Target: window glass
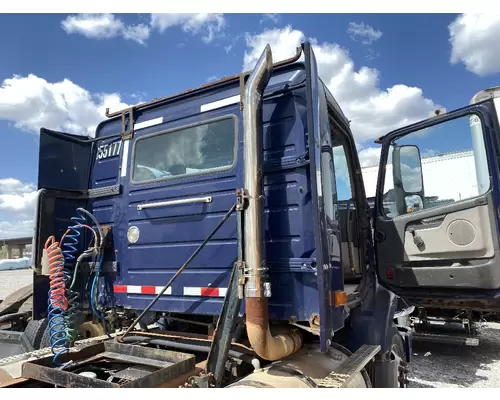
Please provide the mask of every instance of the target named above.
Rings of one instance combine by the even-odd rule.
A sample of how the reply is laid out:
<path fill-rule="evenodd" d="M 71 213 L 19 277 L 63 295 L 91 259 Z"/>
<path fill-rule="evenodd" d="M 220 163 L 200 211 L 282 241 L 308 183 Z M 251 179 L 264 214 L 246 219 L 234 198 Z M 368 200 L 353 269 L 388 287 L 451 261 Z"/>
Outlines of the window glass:
<path fill-rule="evenodd" d="M 336 188 L 339 201 L 344 201 L 348 200 L 352 198 L 352 190 L 351 186 L 346 153 L 344 146 L 338 145 L 333 147 L 333 153 L 336 183 Z"/>
<path fill-rule="evenodd" d="M 337 202 L 336 197 L 335 178 L 334 173 L 332 153 L 330 147 L 324 146 L 321 153 L 322 188 L 323 194 L 323 198 L 325 213 L 328 219 L 332 221 L 337 219 L 335 207 Z"/>
<path fill-rule="evenodd" d="M 156 135 L 137 140 L 135 147 L 132 178 L 134 182 L 141 182 L 159 179 L 166 179 L 211 172 L 231 168 L 235 160 L 235 122 L 232 117 Z"/>
<path fill-rule="evenodd" d="M 467 115 L 413 132 L 392 142 L 386 166 L 383 196 L 384 211 L 387 216 L 394 217 L 402 214 L 431 208 L 472 198 L 487 192 L 490 186 L 489 172 L 481 120 L 477 115 Z M 396 167 L 392 164 L 397 162 Z"/>

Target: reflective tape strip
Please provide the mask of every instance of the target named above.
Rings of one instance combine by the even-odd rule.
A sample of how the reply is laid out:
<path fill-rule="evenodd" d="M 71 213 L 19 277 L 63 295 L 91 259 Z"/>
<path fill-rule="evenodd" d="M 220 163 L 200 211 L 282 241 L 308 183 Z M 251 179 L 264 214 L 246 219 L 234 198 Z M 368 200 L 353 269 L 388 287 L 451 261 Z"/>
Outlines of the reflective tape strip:
<path fill-rule="evenodd" d="M 114 293 L 140 294 L 146 294 L 155 295 L 160 293 L 164 286 L 146 286 L 124 285 L 114 285 Z M 171 295 L 171 286 L 162 295 Z"/>
<path fill-rule="evenodd" d="M 228 288 L 202 287 L 183 287 L 183 295 L 186 296 L 213 297 L 225 297 Z M 160 293 L 164 286 L 146 286 L 124 285 L 114 285 L 114 293 L 140 294 L 144 294 L 155 295 Z M 165 291 L 164 295 L 172 295 L 172 288 L 170 287 Z"/>
<path fill-rule="evenodd" d="M 201 113 L 208 111 L 213 110 L 231 105 L 236 104 L 240 101 L 240 95 L 237 95 L 230 97 L 209 103 L 201 105 L 200 110 Z"/>
<path fill-rule="evenodd" d="M 184 292 L 182 293 L 186 296 L 190 296 L 211 297 L 225 297 L 226 291 L 227 293 L 227 288 L 222 288 L 200 287 L 184 287 Z"/>

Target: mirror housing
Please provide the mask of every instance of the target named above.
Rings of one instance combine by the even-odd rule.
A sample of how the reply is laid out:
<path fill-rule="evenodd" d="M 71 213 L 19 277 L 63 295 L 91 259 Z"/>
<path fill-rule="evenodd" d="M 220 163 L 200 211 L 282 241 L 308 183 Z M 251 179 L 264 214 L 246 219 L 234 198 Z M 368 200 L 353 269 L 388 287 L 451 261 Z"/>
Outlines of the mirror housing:
<path fill-rule="evenodd" d="M 419 148 L 414 145 L 407 145 L 397 146 L 393 147 L 392 157 L 393 173 L 393 178 L 395 194 L 396 207 L 399 215 L 406 214 L 424 208 L 424 192 L 422 171 L 421 158 Z"/>

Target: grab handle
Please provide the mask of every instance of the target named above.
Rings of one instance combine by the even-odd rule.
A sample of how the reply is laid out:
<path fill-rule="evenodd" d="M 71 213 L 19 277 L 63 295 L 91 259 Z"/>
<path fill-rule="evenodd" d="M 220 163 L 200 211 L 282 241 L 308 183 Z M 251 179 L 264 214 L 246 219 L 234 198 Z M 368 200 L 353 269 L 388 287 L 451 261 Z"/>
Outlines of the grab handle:
<path fill-rule="evenodd" d="M 147 208 L 154 208 L 168 206 L 176 205 L 180 205 L 192 203 L 212 203 L 212 199 L 211 195 L 206 197 L 194 198 L 175 200 L 167 201 L 152 203 L 141 204 L 137 205 L 137 210 L 140 211 Z"/>

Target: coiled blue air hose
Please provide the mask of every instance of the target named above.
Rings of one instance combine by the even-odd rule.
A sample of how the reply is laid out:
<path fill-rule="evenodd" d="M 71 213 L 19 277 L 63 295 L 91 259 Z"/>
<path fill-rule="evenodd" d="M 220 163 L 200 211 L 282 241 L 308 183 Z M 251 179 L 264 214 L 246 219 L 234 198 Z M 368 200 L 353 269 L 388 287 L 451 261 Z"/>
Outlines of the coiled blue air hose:
<path fill-rule="evenodd" d="M 71 286 L 74 263 L 78 249 L 81 234 L 80 230 L 86 222 L 85 214 L 79 209 L 77 209 L 77 216 L 72 217 L 71 220 L 74 224 L 68 227 L 68 230 L 61 240 L 63 249 L 62 253 L 58 243 L 53 243 L 48 250 L 52 252 L 52 259 L 50 276 L 51 282 L 48 298 L 48 319 L 49 339 L 51 350 L 54 355 L 53 359 L 53 363 L 58 366 L 64 365 L 58 360 L 61 355 L 69 352 L 69 343 L 74 340 L 76 335 L 75 322 L 75 318 L 78 312 L 78 293 L 72 290 Z"/>
<path fill-rule="evenodd" d="M 62 252 L 64 259 L 64 271 L 66 287 L 66 294 L 68 305 L 65 313 L 66 325 L 66 332 L 69 341 L 75 340 L 77 331 L 75 328 L 76 323 L 75 318 L 78 313 L 79 301 L 78 303 L 79 294 L 71 288 L 71 284 L 80 240 L 81 234 L 80 230 L 87 221 L 81 210 L 77 209 L 76 211 L 78 216 L 70 218 L 75 224 L 68 227 L 70 232 L 66 234 L 65 239 L 62 245 L 63 249 Z"/>
<path fill-rule="evenodd" d="M 81 236 L 81 229 L 86 228 L 92 231 L 95 241 L 93 250 L 100 254 L 100 261 L 94 277 L 91 290 L 90 301 L 92 311 L 100 321 L 104 319 L 95 306 L 95 298 L 98 281 L 103 260 L 102 248 L 104 239 L 102 230 L 96 218 L 89 212 L 82 208 L 76 208 L 77 215 L 71 218 L 73 225 L 69 226 L 61 241 L 62 252 L 58 244 L 53 237 L 49 238 L 45 247 L 49 254 L 51 287 L 49 291 L 48 312 L 48 324 L 51 351 L 54 355 L 53 363 L 58 366 L 63 365 L 58 358 L 69 351 L 69 344 L 77 338 L 76 319 L 78 313 L 79 301 L 79 293 L 73 290 L 76 276 L 75 265 L 84 258 L 90 255 L 89 251 L 85 252 L 77 259 L 77 254 Z M 86 217 L 90 218 L 97 227 L 98 234 L 88 225 Z M 48 241 L 52 239 L 52 244 L 48 248 Z"/>

